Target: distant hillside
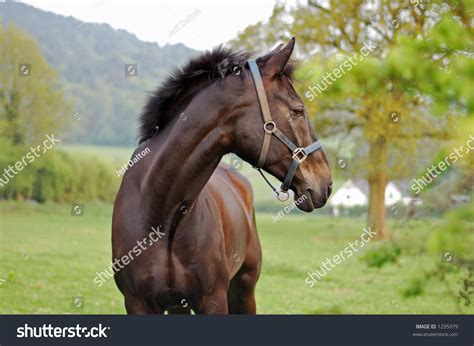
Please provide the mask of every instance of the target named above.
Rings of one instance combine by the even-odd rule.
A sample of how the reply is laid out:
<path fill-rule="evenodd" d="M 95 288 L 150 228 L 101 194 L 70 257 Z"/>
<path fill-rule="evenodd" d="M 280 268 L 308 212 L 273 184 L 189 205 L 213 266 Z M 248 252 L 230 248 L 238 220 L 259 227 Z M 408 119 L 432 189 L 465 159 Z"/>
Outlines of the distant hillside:
<path fill-rule="evenodd" d="M 38 42 L 43 53 L 50 64 L 61 73 L 66 95 L 74 102 L 76 111 L 72 114 L 64 114 L 73 118 L 71 129 L 65 138 L 70 142 L 121 145 L 134 145 L 136 141 L 137 119 L 148 92 L 154 89 L 172 68 L 183 63 L 197 51 L 180 44 L 160 46 L 156 43 L 145 42 L 140 40 L 134 35 L 124 30 L 116 30 L 106 24 L 83 23 L 74 18 L 57 15 L 22 3 L 8 2 L 0 4 L 0 18 L 4 25 L 12 22 L 34 37 Z M 126 76 L 126 64 L 132 64 L 129 68 L 130 76 Z"/>

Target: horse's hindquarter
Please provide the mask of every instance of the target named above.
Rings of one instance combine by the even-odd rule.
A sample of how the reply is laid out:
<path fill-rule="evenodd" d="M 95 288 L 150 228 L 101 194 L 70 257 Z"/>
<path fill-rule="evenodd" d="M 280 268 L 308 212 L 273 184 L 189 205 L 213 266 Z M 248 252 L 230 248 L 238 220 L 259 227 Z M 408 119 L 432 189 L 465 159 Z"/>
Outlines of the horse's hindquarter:
<path fill-rule="evenodd" d="M 249 243 L 258 239 L 254 217 L 253 206 L 253 194 L 251 185 L 246 178 L 235 170 L 231 170 L 225 166 L 219 166 L 213 175 L 209 183 L 210 188 L 219 204 L 223 222 L 222 230 L 224 235 L 227 259 L 230 264 L 231 272 L 232 277 L 240 266 L 247 254 Z"/>

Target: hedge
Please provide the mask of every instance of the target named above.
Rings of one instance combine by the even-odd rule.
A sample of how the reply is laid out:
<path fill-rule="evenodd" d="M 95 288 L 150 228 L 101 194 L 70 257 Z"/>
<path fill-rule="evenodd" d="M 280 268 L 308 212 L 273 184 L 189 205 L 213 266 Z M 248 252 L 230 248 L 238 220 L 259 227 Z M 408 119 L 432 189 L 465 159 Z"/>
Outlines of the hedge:
<path fill-rule="evenodd" d="M 0 185 L 0 199 L 31 199 L 40 202 L 52 201 L 57 202 L 90 201 L 95 200 L 109 202 L 113 201 L 120 182 L 116 175 L 112 164 L 93 156 L 73 154 L 54 148 L 36 158 L 31 162 L 25 167 L 10 179 L 4 186 Z M 13 146 L 0 140 L 0 145 L 3 149 L 0 153 L 0 178 L 4 182 L 7 177 L 4 170 L 10 165 L 14 166 L 19 161 L 30 151 L 29 147 Z"/>

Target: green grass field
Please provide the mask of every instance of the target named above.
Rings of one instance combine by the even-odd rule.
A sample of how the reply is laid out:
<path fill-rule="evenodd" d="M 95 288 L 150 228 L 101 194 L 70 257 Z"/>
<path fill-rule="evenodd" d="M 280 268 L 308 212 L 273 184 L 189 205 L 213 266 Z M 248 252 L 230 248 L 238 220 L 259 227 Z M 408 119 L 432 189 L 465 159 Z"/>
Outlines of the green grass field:
<path fill-rule="evenodd" d="M 82 154 L 92 155 L 107 160 L 111 162 L 115 162 L 119 161 L 124 163 L 129 160 L 135 148 L 129 147 L 109 146 L 101 145 L 73 144 L 64 144 L 60 143 L 59 148 L 73 154 L 75 153 Z"/>
<path fill-rule="evenodd" d="M 286 216 L 275 224 L 271 214 L 257 214 L 258 227 L 263 249 L 263 271 L 257 287 L 257 304 L 259 313 L 268 314 L 380 313 L 384 314 L 421 313 L 440 314 L 457 313 L 453 297 L 446 293 L 446 287 L 441 283 L 431 280 L 422 295 L 405 299 L 401 293 L 412 279 L 420 276 L 423 270 L 430 269 L 438 259 L 424 251 L 424 242 L 434 221 L 416 222 L 393 232 L 394 238 L 403 250 L 398 263 L 390 263 L 379 269 L 370 268 L 361 259 L 363 252 L 381 245 L 370 243 L 331 271 L 313 289 L 305 284 L 306 273 L 317 269 L 323 260 L 340 252 L 349 242 L 359 238 L 364 225 L 363 219 L 354 218 L 335 218 L 320 215 L 316 212 L 310 216 L 300 214 Z M 110 231 L 112 206 L 103 204 L 89 203 L 85 205 L 83 216 L 71 216 L 71 205 L 38 204 L 27 202 L 0 202 L 1 225 L 0 240 L 0 314 L 42 313 L 91 314 L 120 314 L 125 312 L 121 296 L 112 279 L 99 289 L 91 282 L 96 272 L 108 267 L 111 256 Z M 454 273 L 448 278 L 452 287 L 460 286 L 459 278 Z M 467 313 L 474 313 L 472 308 L 464 308 Z"/>

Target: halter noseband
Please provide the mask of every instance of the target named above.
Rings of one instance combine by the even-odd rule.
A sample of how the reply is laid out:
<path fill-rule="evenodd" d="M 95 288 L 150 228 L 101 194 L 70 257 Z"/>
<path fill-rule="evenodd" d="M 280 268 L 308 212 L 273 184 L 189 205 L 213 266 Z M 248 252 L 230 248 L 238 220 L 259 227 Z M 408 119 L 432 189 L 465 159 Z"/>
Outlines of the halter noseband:
<path fill-rule="evenodd" d="M 257 94 L 264 124 L 263 126 L 264 132 L 264 139 L 259 159 L 257 165 L 254 166 L 260 173 L 267 183 L 277 195 L 277 198 L 281 201 L 286 201 L 289 197 L 288 192 L 297 168 L 310 154 L 322 148 L 319 140 L 305 147 L 299 147 L 295 144 L 277 128 L 277 127 L 271 116 L 267 99 L 262 80 L 257 63 L 253 60 L 249 60 L 248 62 Z M 292 161 L 285 178 L 279 190 L 278 190 L 270 183 L 261 170 L 265 163 L 270 146 L 271 136 L 275 135 L 284 145 L 288 147 L 293 154 L 292 157 Z M 285 197 L 279 197 L 282 193 Z"/>

